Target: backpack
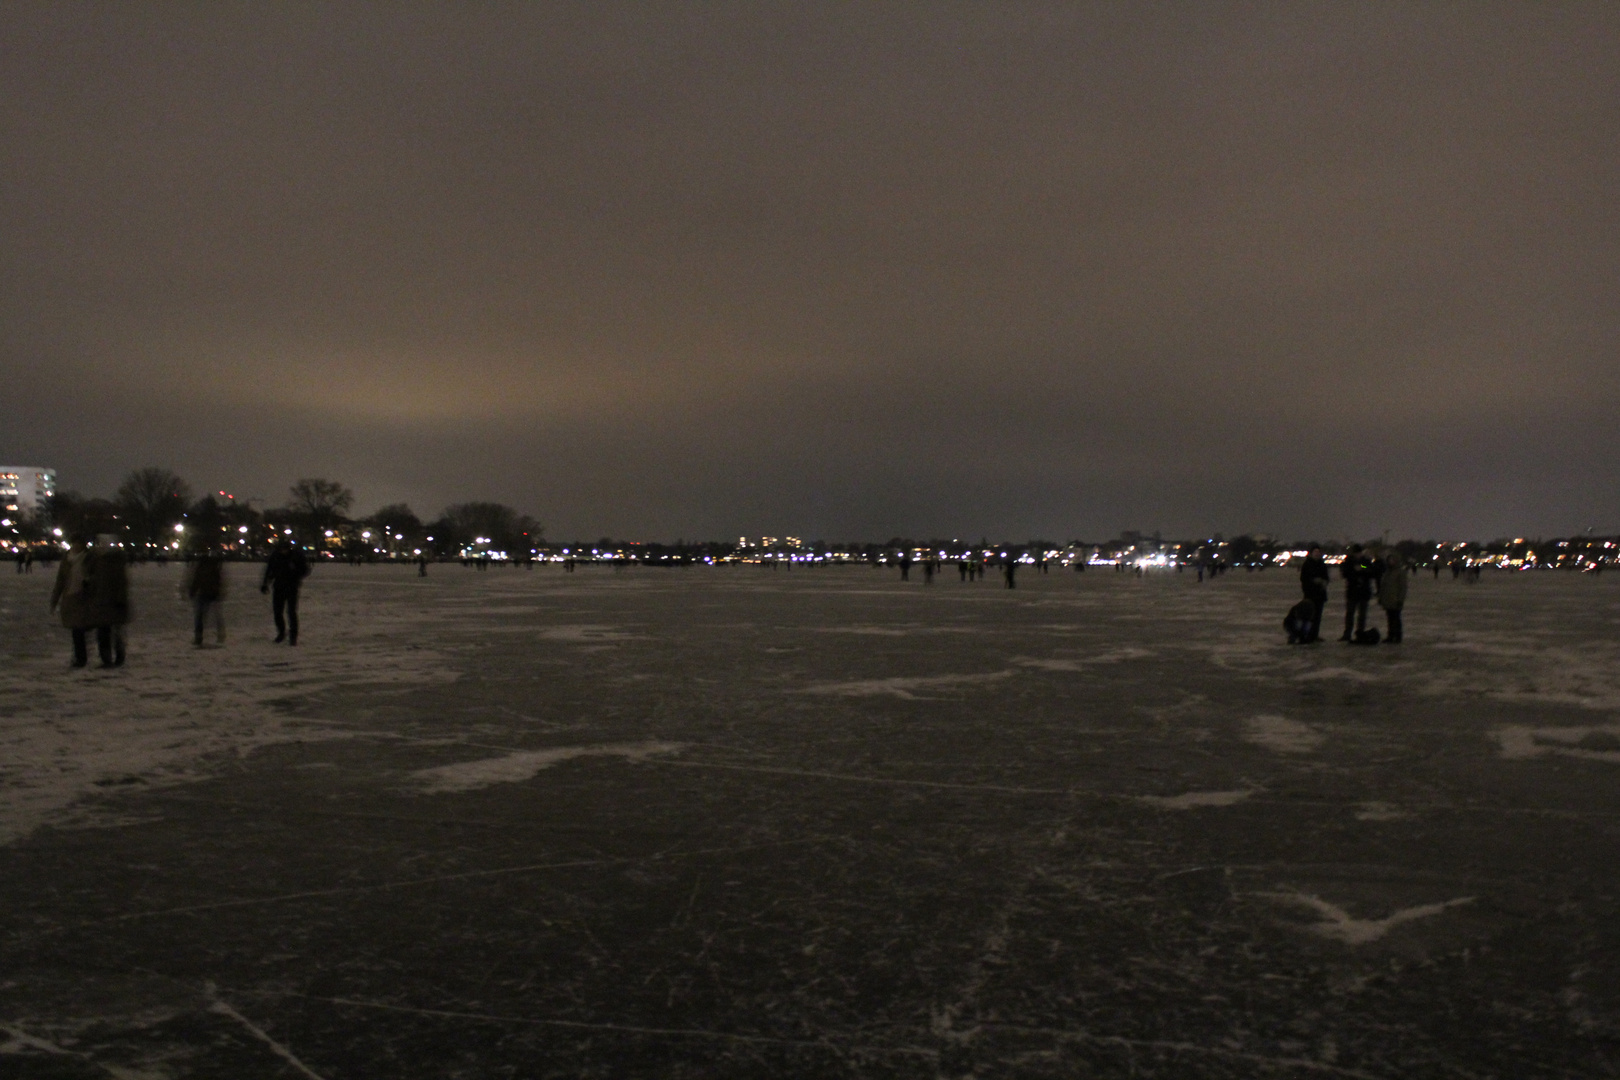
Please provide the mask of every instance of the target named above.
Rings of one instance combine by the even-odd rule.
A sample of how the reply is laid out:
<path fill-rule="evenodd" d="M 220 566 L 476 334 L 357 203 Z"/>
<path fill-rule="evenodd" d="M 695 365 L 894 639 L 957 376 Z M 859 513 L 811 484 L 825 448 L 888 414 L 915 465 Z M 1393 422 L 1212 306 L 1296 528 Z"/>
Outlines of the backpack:
<path fill-rule="evenodd" d="M 1305 643 L 1314 636 L 1315 626 L 1315 608 L 1313 602 L 1307 599 L 1298 602 L 1291 608 L 1283 621 L 1283 625 L 1288 637 L 1288 643 L 1293 644 Z"/>

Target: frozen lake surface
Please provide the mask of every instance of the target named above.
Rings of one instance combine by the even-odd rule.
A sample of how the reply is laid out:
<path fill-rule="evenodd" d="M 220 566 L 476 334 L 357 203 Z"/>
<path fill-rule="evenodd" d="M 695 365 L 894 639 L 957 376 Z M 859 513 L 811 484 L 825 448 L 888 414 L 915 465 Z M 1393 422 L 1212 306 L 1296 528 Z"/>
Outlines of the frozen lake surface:
<path fill-rule="evenodd" d="M 301 646 L 272 646 L 267 603 L 235 565 L 226 647 L 192 650 L 178 567 L 139 567 L 128 668 L 69 671 L 67 634 L 45 613 L 51 574 L 0 574 L 0 1076 L 29 1078 L 962 1077 L 1592 1078 L 1620 1073 L 1620 578 L 1543 574 L 1414 581 L 1402 647 L 1286 646 L 1280 622 L 1299 586 L 1283 573 L 1225 575 L 1024 574 L 1016 591 L 947 574 L 932 587 L 872 569 L 466 569 L 320 566 L 305 587 Z"/>

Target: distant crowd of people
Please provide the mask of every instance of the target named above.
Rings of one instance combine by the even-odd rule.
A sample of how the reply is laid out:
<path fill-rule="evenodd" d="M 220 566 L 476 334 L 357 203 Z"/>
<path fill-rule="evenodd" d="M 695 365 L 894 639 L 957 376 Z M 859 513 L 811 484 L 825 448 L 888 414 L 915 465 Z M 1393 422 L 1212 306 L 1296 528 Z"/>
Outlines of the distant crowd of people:
<path fill-rule="evenodd" d="M 956 560 L 961 581 L 982 580 L 985 574 L 986 560 L 981 557 Z M 1016 589 L 1016 577 L 1020 561 L 1012 557 L 998 560 L 1006 588 Z M 935 558 L 927 558 L 919 561 L 924 573 L 924 584 L 932 584 L 936 575 L 943 572 L 942 560 Z M 902 581 L 909 581 L 911 568 L 917 561 L 908 553 L 902 553 L 896 561 Z M 1044 557 L 1034 560 L 1031 564 L 1037 572 L 1044 574 L 1049 572 L 1048 560 Z"/>

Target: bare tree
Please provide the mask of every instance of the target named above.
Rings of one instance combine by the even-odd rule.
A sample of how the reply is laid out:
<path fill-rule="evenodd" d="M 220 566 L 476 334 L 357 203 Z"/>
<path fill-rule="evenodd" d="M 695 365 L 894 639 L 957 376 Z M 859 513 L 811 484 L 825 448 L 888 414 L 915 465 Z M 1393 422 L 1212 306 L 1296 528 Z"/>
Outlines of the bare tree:
<path fill-rule="evenodd" d="M 191 499 L 191 492 L 187 483 L 172 471 L 156 467 L 146 467 L 131 472 L 126 476 L 117 491 L 115 501 L 134 538 L 143 544 L 160 546 L 171 538 L 172 527 L 181 520 Z"/>
<path fill-rule="evenodd" d="M 304 478 L 297 481 L 290 489 L 288 508 L 294 518 L 313 532 L 330 528 L 343 520 L 342 514 L 353 504 L 353 492 L 340 483 L 321 478 Z"/>
<path fill-rule="evenodd" d="M 541 525 L 532 518 L 502 504 L 485 502 L 455 504 L 445 509 L 441 522 L 449 529 L 454 540 L 461 545 L 474 545 L 482 536 L 485 546 L 510 553 L 515 557 L 525 557 L 542 538 Z"/>
<path fill-rule="evenodd" d="M 411 538 L 422 531 L 422 523 L 406 503 L 388 504 L 376 511 L 368 520 L 373 524 L 381 527 L 392 534 L 396 532 Z"/>

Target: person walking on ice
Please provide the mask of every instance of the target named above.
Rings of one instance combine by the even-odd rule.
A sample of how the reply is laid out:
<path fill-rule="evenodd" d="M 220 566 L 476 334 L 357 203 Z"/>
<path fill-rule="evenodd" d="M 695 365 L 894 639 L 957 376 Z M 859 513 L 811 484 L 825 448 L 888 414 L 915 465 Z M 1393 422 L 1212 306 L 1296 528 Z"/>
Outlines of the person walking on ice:
<path fill-rule="evenodd" d="M 87 632 L 95 627 L 90 618 L 88 570 L 89 554 L 84 535 L 75 534 L 70 541 L 69 548 L 59 562 L 57 574 L 50 597 L 50 609 L 59 614 L 62 625 L 70 631 L 73 653 L 72 666 L 76 668 L 86 667 L 88 660 Z"/>
<path fill-rule="evenodd" d="M 289 645 L 296 646 L 299 629 L 297 607 L 302 580 L 309 575 L 309 566 L 302 549 L 291 541 L 282 540 L 267 561 L 260 593 L 271 592 L 273 617 L 277 632 L 274 642 L 286 640 Z"/>
<path fill-rule="evenodd" d="M 1348 549 L 1340 566 L 1340 574 L 1345 583 L 1345 597 L 1346 605 L 1344 631 L 1340 641 L 1352 642 L 1365 630 L 1366 618 L 1376 579 L 1370 560 L 1360 544 L 1352 543 Z"/>
<path fill-rule="evenodd" d="M 225 594 L 225 580 L 223 558 L 217 547 L 211 546 L 199 554 L 192 566 L 186 588 L 188 597 L 193 604 L 194 624 L 193 646 L 199 648 L 203 647 L 203 632 L 210 615 L 214 624 L 216 643 L 222 646 L 226 639 L 222 604 Z"/>

